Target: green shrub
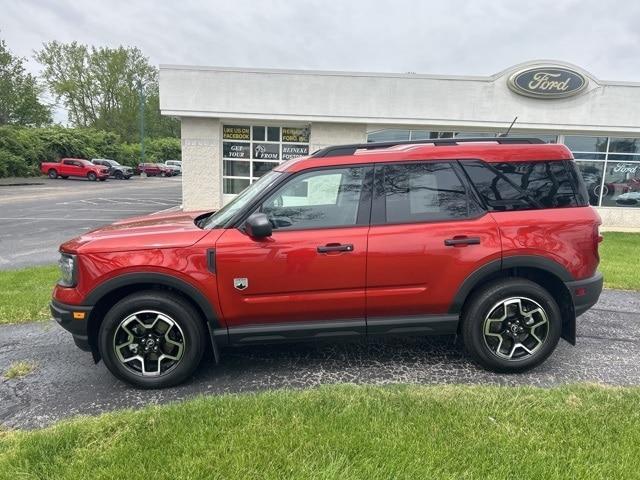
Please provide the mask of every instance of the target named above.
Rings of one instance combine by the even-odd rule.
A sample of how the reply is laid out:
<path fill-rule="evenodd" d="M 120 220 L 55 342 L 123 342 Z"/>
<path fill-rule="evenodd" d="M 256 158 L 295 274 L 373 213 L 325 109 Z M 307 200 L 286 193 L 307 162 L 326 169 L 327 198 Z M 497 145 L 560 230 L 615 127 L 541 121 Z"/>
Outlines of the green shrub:
<path fill-rule="evenodd" d="M 123 164 L 135 167 L 141 160 L 141 147 L 139 143 L 125 143 L 118 134 L 90 128 L 67 128 L 60 126 L 54 126 L 42 128 L 32 128 L 5 126 L 0 128 L 0 178 L 10 176 L 25 176 L 38 175 L 40 162 L 57 161 L 63 157 L 90 158 L 106 158 L 113 159 Z M 181 158 L 180 140 L 176 138 L 151 138 L 145 140 L 145 161 L 161 161 Z"/>

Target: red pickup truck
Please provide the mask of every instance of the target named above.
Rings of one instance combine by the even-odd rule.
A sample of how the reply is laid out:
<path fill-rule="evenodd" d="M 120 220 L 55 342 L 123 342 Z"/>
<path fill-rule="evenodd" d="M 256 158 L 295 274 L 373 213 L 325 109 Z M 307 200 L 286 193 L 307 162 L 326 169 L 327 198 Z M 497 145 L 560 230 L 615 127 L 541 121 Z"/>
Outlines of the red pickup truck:
<path fill-rule="evenodd" d="M 50 178 L 55 179 L 59 177 L 65 179 L 69 177 L 84 177 L 91 181 L 99 180 L 104 182 L 109 176 L 109 170 L 107 167 L 96 165 L 89 161 L 84 159 L 64 158 L 59 163 L 51 162 L 43 162 L 40 167 L 41 172 Z"/>

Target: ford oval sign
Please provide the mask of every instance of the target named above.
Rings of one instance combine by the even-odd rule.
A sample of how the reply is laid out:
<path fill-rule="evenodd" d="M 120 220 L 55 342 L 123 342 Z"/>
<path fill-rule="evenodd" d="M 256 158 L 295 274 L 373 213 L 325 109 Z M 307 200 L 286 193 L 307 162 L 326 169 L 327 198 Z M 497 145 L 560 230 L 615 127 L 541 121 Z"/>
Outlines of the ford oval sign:
<path fill-rule="evenodd" d="M 567 68 L 556 66 L 536 66 L 515 72 L 508 80 L 509 87 L 516 93 L 530 97 L 550 99 L 567 97 L 578 94 L 586 88 L 587 84 L 587 78 L 581 74 L 573 70 Z"/>

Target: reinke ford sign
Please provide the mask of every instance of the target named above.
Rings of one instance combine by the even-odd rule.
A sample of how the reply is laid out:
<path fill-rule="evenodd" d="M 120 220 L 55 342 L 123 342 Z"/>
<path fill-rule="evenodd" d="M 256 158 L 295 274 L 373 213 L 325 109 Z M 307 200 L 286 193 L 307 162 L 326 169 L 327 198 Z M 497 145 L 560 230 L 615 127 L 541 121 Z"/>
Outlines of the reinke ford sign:
<path fill-rule="evenodd" d="M 567 68 L 556 66 L 537 66 L 515 72 L 508 80 L 509 87 L 516 93 L 530 97 L 550 99 L 567 97 L 575 95 L 583 91 L 587 85 L 587 79 L 581 74 L 573 70 Z"/>

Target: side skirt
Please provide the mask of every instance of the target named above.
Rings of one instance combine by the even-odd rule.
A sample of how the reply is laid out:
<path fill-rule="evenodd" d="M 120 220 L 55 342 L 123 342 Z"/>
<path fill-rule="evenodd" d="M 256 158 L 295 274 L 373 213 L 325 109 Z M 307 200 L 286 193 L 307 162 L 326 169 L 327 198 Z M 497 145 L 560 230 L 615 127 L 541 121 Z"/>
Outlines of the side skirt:
<path fill-rule="evenodd" d="M 353 319 L 330 321 L 294 322 L 271 324 L 261 324 L 237 326 L 226 329 L 215 329 L 212 334 L 216 342 L 221 345 L 236 345 L 323 340 L 364 338 L 368 336 L 423 335 L 441 335 L 456 334 L 459 320 L 459 316 L 455 314 L 430 315 L 395 317 L 377 317 L 369 319 Z"/>

